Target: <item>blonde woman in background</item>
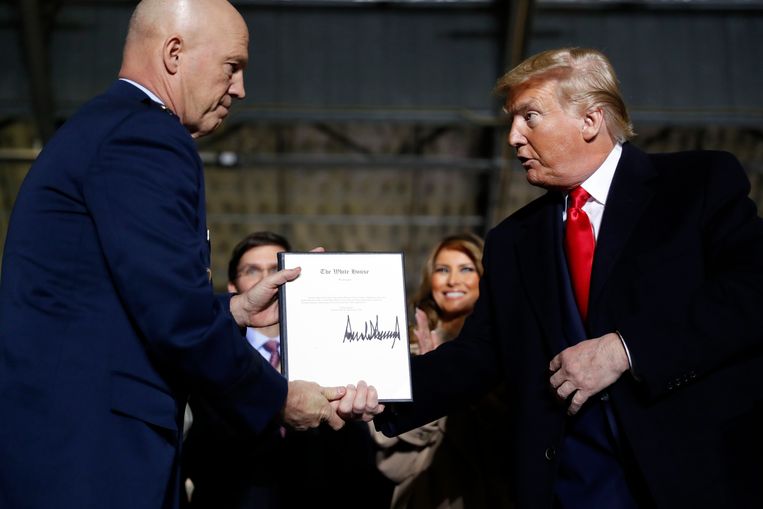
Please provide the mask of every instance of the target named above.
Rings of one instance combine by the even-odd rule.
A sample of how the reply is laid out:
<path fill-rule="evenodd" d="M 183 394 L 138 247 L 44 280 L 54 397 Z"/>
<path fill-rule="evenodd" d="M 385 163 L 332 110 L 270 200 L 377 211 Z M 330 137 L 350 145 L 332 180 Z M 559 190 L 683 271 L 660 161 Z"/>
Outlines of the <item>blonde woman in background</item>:
<path fill-rule="evenodd" d="M 498 508 L 510 507 L 508 500 L 505 427 L 508 412 L 501 400 L 492 394 L 469 409 L 437 420 L 394 438 L 388 438 L 379 433 L 374 433 L 378 445 L 377 464 L 381 472 L 395 484 L 391 505 L 392 509 L 409 508 L 417 509 Z M 425 262 L 420 288 L 414 297 L 415 323 L 412 332 L 411 353 L 422 355 L 457 337 L 467 317 L 472 311 L 479 296 L 479 282 L 483 272 L 482 260 L 483 240 L 476 235 L 465 233 L 447 236 L 436 245 Z"/>

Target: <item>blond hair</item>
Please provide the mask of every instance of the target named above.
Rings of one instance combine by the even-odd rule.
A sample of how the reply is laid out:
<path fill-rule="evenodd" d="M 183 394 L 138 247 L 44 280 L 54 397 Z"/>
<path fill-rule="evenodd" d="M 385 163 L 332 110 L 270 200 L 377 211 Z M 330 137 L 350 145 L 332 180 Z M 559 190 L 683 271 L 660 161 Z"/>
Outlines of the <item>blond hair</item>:
<path fill-rule="evenodd" d="M 607 128 L 616 142 L 624 142 L 633 137 L 635 133 L 626 107 L 619 88 L 619 82 L 610 61 L 599 51 L 587 48 L 561 48 L 542 52 L 528 58 L 502 76 L 498 81 L 495 88 L 497 94 L 508 96 L 515 90 L 533 82 L 544 82 L 553 80 L 557 82 L 557 92 L 560 103 L 565 107 L 577 108 L 577 113 L 595 108 L 602 108 Z"/>
<path fill-rule="evenodd" d="M 431 280 L 435 269 L 435 261 L 439 253 L 445 249 L 459 251 L 467 255 L 474 264 L 480 279 L 484 271 L 482 261 L 484 242 L 478 235 L 467 232 L 447 236 L 435 245 L 426 260 L 422 270 L 422 276 L 420 286 L 413 298 L 414 307 L 421 309 L 427 314 L 430 330 L 435 328 L 442 312 L 433 297 Z"/>

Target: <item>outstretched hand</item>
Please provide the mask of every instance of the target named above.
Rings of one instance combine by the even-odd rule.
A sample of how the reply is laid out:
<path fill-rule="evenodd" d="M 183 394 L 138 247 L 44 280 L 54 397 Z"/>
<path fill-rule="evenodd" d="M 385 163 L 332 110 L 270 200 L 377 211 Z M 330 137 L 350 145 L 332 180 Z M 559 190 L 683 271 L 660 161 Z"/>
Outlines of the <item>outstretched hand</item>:
<path fill-rule="evenodd" d="M 343 427 L 346 422 L 336 413 L 336 407 L 342 397 L 346 395 L 347 389 L 343 387 L 334 387 L 326 388 L 312 382 L 298 380 L 288 382 L 288 390 L 286 403 L 283 410 L 283 419 L 286 424 L 295 429 L 301 431 L 319 426 L 321 422 L 327 422 L 333 429 L 337 430 Z"/>
<path fill-rule="evenodd" d="M 419 354 L 422 355 L 435 349 L 444 342 L 441 335 L 438 330 L 430 330 L 427 315 L 423 310 L 416 308 L 415 315 L 416 326 L 413 331 L 414 335 L 416 336 L 419 347 Z"/>
<path fill-rule="evenodd" d="M 278 288 L 284 283 L 294 280 L 300 273 L 300 267 L 284 269 L 267 276 L 258 282 L 248 290 L 231 298 L 230 308 L 235 320 L 240 327 L 264 327 L 275 324 L 279 319 L 277 301 Z M 315 247 L 310 252 L 325 252 L 324 247 Z"/>
<path fill-rule="evenodd" d="M 384 405 L 378 402 L 378 394 L 374 386 L 369 386 L 363 381 L 359 381 L 357 386 L 351 384 L 346 387 L 346 392 L 341 399 L 332 403 L 335 408 L 338 415 L 343 419 L 347 421 L 352 420 L 361 420 L 365 422 L 370 421 L 384 410 Z"/>
<path fill-rule="evenodd" d="M 264 327 L 278 322 L 278 314 L 277 297 L 278 287 L 286 282 L 294 280 L 300 274 L 300 267 L 289 269 L 284 269 L 265 277 L 245 292 L 232 297 L 230 301 L 230 310 L 237 324 L 241 327 Z"/>
<path fill-rule="evenodd" d="M 565 401 L 572 396 L 569 401 L 568 414 L 574 415 L 590 397 L 602 391 L 618 380 L 622 373 L 629 369 L 628 358 L 619 336 L 615 333 L 609 333 L 601 337 L 587 340 L 567 348 L 558 354 L 550 361 L 549 369 L 552 374 L 550 378 L 550 384 L 559 399 Z"/>

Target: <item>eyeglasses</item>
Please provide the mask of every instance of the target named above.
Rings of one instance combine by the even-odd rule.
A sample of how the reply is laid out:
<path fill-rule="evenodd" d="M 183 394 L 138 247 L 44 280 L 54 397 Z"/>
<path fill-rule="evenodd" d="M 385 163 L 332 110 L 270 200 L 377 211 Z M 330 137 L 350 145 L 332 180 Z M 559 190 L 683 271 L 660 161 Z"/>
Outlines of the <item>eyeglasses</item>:
<path fill-rule="evenodd" d="M 266 268 L 258 267 L 254 265 L 246 265 L 238 271 L 237 276 L 239 278 L 244 277 L 249 278 L 253 278 L 257 277 L 261 278 L 273 273 L 277 272 L 277 267 L 270 267 Z"/>

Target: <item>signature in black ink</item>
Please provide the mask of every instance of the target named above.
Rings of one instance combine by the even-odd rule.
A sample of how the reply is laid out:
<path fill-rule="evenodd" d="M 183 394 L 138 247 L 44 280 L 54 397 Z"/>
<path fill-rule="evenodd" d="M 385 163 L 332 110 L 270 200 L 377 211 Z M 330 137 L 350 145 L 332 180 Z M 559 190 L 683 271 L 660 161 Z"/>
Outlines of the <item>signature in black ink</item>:
<path fill-rule="evenodd" d="M 377 314 L 375 321 L 368 320 L 364 322 L 364 332 L 354 332 L 352 326 L 349 315 L 348 315 L 344 334 L 342 342 L 363 341 L 392 339 L 392 343 L 391 348 L 393 348 L 397 340 L 401 339 L 398 317 L 395 318 L 395 323 L 394 330 L 380 330 L 378 325 L 379 319 Z"/>

